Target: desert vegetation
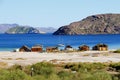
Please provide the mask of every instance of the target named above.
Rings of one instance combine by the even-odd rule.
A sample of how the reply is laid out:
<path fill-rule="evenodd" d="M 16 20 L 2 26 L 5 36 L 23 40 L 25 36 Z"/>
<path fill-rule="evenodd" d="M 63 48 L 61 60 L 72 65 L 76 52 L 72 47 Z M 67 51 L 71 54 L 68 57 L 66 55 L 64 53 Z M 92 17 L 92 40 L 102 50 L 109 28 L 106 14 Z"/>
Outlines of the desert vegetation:
<path fill-rule="evenodd" d="M 115 53 L 120 53 L 120 49 L 118 49 L 113 52 Z"/>
<path fill-rule="evenodd" d="M 0 71 L 0 80 L 74 80 L 72 79 L 77 80 L 120 80 L 120 63 L 68 63 L 54 64 L 46 62 L 40 62 L 42 63 L 32 64 L 34 65 L 25 66 L 15 65 L 9 68 L 5 69 L 1 68 Z"/>

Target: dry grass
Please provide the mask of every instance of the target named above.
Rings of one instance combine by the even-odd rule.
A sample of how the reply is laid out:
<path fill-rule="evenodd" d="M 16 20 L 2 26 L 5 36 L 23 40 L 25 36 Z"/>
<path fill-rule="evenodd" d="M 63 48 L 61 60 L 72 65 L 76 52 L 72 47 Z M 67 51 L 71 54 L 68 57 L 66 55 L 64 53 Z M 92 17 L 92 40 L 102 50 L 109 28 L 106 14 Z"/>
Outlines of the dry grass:
<path fill-rule="evenodd" d="M 0 62 L 0 68 L 4 68 L 8 66 L 8 64 L 4 62 Z"/>
<path fill-rule="evenodd" d="M 105 56 L 109 56 L 109 53 L 104 53 L 101 55 Z"/>
<path fill-rule="evenodd" d="M 67 60 L 67 59 L 60 59 L 62 60 L 56 59 L 50 60 L 51 63 L 63 62 Z M 68 59 L 70 62 L 72 59 Z"/>
<path fill-rule="evenodd" d="M 50 62 L 55 63 L 57 63 L 58 60 L 56 59 L 52 59 L 54 60 L 50 60 Z"/>
<path fill-rule="evenodd" d="M 0 58 L 3 60 L 27 60 L 24 58 L 15 58 L 17 59 L 9 58 Z"/>
<path fill-rule="evenodd" d="M 3 60 L 14 60 L 11 58 L 0 58 Z"/>
<path fill-rule="evenodd" d="M 17 58 L 14 60 L 27 60 L 24 58 Z"/>
<path fill-rule="evenodd" d="M 85 54 L 82 56 L 90 56 L 90 54 Z"/>
<path fill-rule="evenodd" d="M 97 53 L 94 53 L 93 52 L 92 57 L 97 57 L 101 54 Z"/>

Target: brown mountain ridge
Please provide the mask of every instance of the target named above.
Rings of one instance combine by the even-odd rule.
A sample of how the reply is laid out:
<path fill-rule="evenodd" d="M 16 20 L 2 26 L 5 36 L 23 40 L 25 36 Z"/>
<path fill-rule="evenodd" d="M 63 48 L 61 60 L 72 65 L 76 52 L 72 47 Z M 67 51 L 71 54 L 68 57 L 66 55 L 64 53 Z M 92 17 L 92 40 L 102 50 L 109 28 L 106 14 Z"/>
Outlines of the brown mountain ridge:
<path fill-rule="evenodd" d="M 60 27 L 57 31 L 52 34 L 55 35 L 72 35 L 87 34 L 120 34 L 120 14 L 98 14 L 100 15 L 95 15 L 89 16 L 86 18 L 80 21 L 71 23 L 71 24 L 64 26 Z"/>

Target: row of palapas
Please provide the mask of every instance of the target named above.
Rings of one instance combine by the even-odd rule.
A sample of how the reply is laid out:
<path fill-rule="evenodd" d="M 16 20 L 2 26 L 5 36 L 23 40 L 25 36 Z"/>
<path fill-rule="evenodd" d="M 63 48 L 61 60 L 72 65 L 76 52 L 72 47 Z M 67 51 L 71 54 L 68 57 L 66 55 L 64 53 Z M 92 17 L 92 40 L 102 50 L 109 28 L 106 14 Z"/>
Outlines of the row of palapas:
<path fill-rule="evenodd" d="M 28 47 L 24 45 L 25 46 L 23 46 L 20 48 L 13 51 L 16 52 L 45 52 L 43 51 L 50 52 L 58 52 L 62 50 L 59 50 L 59 47 L 46 47 L 46 50 L 43 50 L 43 47 L 40 45 L 36 45 L 31 48 Z M 66 46 L 65 46 L 64 50 L 61 51 L 89 51 L 90 49 L 90 47 L 86 45 L 83 45 L 78 47 L 78 50 L 75 50 L 72 46 L 68 45 Z M 104 51 L 108 50 L 108 46 L 105 44 L 99 44 L 95 45 L 93 48 L 92 46 L 92 50 Z"/>

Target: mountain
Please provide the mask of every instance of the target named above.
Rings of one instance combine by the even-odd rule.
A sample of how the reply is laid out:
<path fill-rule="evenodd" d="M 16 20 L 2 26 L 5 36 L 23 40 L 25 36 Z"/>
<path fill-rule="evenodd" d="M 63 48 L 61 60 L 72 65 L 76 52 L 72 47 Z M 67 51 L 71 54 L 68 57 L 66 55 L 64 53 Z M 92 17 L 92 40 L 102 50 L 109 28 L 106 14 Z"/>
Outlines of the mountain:
<path fill-rule="evenodd" d="M 43 32 L 48 33 L 52 33 L 56 31 L 58 29 L 51 27 L 39 27 L 35 28 Z"/>
<path fill-rule="evenodd" d="M 13 27 L 6 31 L 5 33 L 10 34 L 20 34 L 29 33 L 27 34 L 34 33 L 40 33 L 40 31 L 32 27 L 20 26 L 15 26 L 17 27 Z"/>
<path fill-rule="evenodd" d="M 87 34 L 120 34 L 120 14 L 98 14 L 100 15 L 95 15 L 89 16 L 86 18 L 80 21 L 74 22 L 68 25 L 60 27 L 57 31 L 52 34 L 55 35 L 72 35 Z"/>
<path fill-rule="evenodd" d="M 15 27 L 19 25 L 17 24 L 0 24 L 0 33 L 3 33 L 9 29 L 13 27 Z"/>

